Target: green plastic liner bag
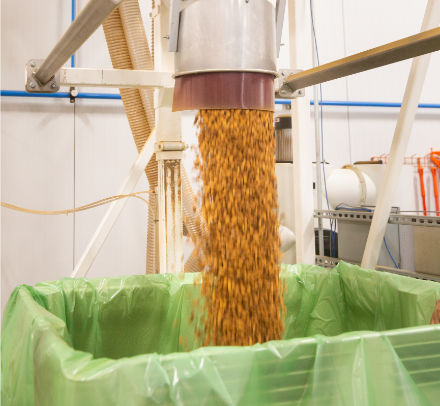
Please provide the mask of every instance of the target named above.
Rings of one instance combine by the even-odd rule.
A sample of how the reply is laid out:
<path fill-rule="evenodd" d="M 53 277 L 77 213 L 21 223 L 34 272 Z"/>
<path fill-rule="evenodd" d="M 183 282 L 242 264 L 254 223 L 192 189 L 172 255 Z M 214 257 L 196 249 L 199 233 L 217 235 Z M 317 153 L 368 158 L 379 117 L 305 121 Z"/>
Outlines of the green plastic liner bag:
<path fill-rule="evenodd" d="M 135 276 L 94 279 L 63 279 L 31 286 L 21 285 L 14 290 L 5 309 L 2 328 L 2 406 L 142 406 L 157 405 L 200 406 L 260 406 L 342 406 L 411 406 L 440 405 L 440 326 L 429 326 L 430 318 L 440 295 L 440 284 L 391 274 L 362 269 L 341 262 L 333 271 L 308 265 L 283 266 L 281 277 L 287 285 L 285 300 L 287 309 L 284 339 L 250 347 L 208 347 L 195 349 L 194 328 L 188 321 L 193 305 L 192 299 L 199 296 L 201 290 L 193 284 L 196 274 Z"/>

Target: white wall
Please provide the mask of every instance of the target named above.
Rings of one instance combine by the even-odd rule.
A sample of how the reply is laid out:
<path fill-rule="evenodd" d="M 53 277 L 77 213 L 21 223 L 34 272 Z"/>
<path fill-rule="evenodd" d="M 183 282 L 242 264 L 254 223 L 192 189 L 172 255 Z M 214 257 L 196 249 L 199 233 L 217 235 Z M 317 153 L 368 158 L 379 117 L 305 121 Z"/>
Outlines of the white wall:
<path fill-rule="evenodd" d="M 315 20 L 320 62 L 322 64 L 418 33 L 420 30 L 427 0 L 372 0 L 368 1 L 354 0 L 315 0 Z M 390 148 L 399 112 L 399 108 L 345 107 L 337 107 L 323 106 L 325 159 L 336 167 L 388 153 Z M 322 84 L 323 100 L 401 102 L 412 61 L 408 60 L 399 63 Z M 406 155 L 426 156 L 429 152 L 431 147 L 439 151 L 438 135 L 440 131 L 440 109 L 419 109 Z M 440 80 L 438 74 L 440 67 L 440 52 L 433 53 L 421 99 L 422 103 L 440 103 Z M 428 210 L 435 210 L 431 171 L 425 168 L 425 185 L 427 197 Z M 422 207 L 417 170 L 414 170 L 414 196 L 420 208 Z"/>
<path fill-rule="evenodd" d="M 45 210 L 71 208 L 115 194 L 136 157 L 136 150 L 121 101 L 77 100 L 74 106 L 67 99 L 4 98 L 2 102 L 2 201 L 29 208 Z M 51 217 L 25 214 L 2 209 L 2 310 L 14 286 L 22 283 L 33 285 L 38 282 L 69 276 L 106 209 L 102 207 L 75 215 Z M 315 20 L 321 64 L 419 32 L 427 0 L 315 0 Z M 45 2 L 44 19 L 35 17 L 41 14 L 41 3 L 20 0 L 2 2 L 1 85 L 2 90 L 24 90 L 23 71 L 25 62 L 32 57 L 44 58 L 70 23 L 70 1 L 49 0 Z M 388 153 L 399 109 L 392 108 L 324 107 L 324 135 L 325 159 L 336 167 Z M 147 206 L 133 198 L 127 205 L 89 273 L 89 277 L 97 277 L 145 273 Z M 378 101 L 401 102 L 411 61 L 323 84 L 323 100 Z M 439 110 L 419 110 L 407 155 L 426 155 L 432 145 L 437 150 L 436 137 L 440 129 Z M 77 67 L 112 67 L 101 27 L 77 54 Z M 440 66 L 440 52 L 433 55 L 422 99 L 425 103 L 440 103 L 438 73 Z M 192 124 L 194 112 L 185 112 L 183 122 L 183 140 L 192 144 L 197 142 Z M 284 37 L 279 68 L 288 66 L 288 40 Z M 140 0 L 145 22 L 149 24 L 149 0 Z M 190 173 L 192 154 L 188 150 L 184 164 Z M 148 181 L 143 177 L 136 190 L 148 190 Z M 93 92 L 115 92 L 115 89 L 78 89 Z M 426 174 L 427 192 L 431 196 L 430 177 Z M 78 10 L 86 3 L 80 0 Z M 429 209 L 435 208 L 431 199 Z"/>

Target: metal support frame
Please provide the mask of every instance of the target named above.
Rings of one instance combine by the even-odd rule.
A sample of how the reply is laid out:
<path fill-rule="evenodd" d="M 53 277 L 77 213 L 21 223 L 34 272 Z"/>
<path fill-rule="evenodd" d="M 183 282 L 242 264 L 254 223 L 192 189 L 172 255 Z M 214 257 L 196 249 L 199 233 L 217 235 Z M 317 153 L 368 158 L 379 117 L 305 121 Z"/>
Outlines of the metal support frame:
<path fill-rule="evenodd" d="M 310 120 L 310 106 L 309 97 L 293 99 L 291 103 L 292 128 L 293 170 L 293 192 L 294 212 L 296 243 L 296 262 L 313 264 L 315 261 L 314 208 L 312 182 L 311 158 L 312 154 L 312 142 Z M 289 28 L 290 50 L 290 61 L 291 69 L 309 67 L 310 59 L 310 15 L 309 2 L 305 0 L 289 0 Z"/>
<path fill-rule="evenodd" d="M 440 28 L 434 28 L 440 23 L 440 1 L 429 0 L 422 28 L 422 33 L 322 66 L 289 76 L 285 83 L 294 92 L 302 88 L 422 55 L 414 60 L 398 122 L 388 165 L 379 195 L 378 205 L 373 220 L 362 265 L 366 267 L 375 267 L 378 252 L 375 248 L 376 243 L 383 238 L 384 229 L 382 217 L 390 212 L 386 209 L 393 197 L 397 183 L 393 181 L 399 174 L 421 92 L 429 61 L 429 53 L 440 49 Z M 295 225 L 297 262 L 314 263 L 315 251 L 312 179 L 310 165 L 311 148 L 309 110 L 309 101 L 305 99 L 292 100 L 292 131 L 293 139 Z M 159 208 L 160 272 L 180 272 L 182 268 L 182 204 L 179 178 L 181 161 L 181 151 L 169 151 L 174 156 L 159 158 L 159 183 L 158 194 Z M 123 0 L 90 0 L 49 54 L 47 58 L 31 73 L 41 87 L 49 83 L 63 65 L 93 33 Z M 304 67 L 308 65 L 309 48 L 306 39 L 310 31 L 309 4 L 307 0 L 290 0 L 289 10 L 291 55 L 291 67 Z M 155 30 L 160 32 L 155 45 L 157 59 L 156 70 L 165 66 L 174 68 L 172 58 L 165 56 L 165 48 L 176 52 L 180 8 L 176 0 L 171 0 L 169 11 L 162 7 L 155 15 Z M 124 206 L 126 198 L 112 203 L 71 277 L 85 276 Z M 157 141 L 181 142 L 181 113 L 172 113 L 170 106 L 162 102 L 170 97 L 165 97 L 165 89 L 156 90 L 156 120 L 159 130 L 157 134 Z M 153 153 L 153 146 L 156 132 L 153 132 L 137 159 L 118 194 L 131 193 Z M 144 83 L 135 83 L 134 76 L 129 79 L 127 72 L 116 78 L 119 73 L 107 71 L 108 75 L 116 75 L 109 80 L 102 78 L 90 79 L 90 86 L 125 87 L 120 85 L 125 81 L 128 87 L 154 87 L 151 75 L 160 72 L 150 72 Z M 87 80 L 78 84 L 71 76 L 63 82 L 65 86 L 86 86 Z M 278 0 L 277 18 L 281 21 L 282 0 Z M 163 35 L 168 20 L 169 35 Z M 164 85 L 170 79 L 163 77 Z M 50 87 L 52 92 L 55 88 L 55 82 Z M 103 75 L 105 70 L 96 70 Z"/>
<path fill-rule="evenodd" d="M 76 266 L 71 276 L 73 278 L 85 277 L 99 252 L 117 219 L 125 206 L 127 199 L 121 199 L 111 203 L 104 217 L 99 225 L 87 247 Z M 154 130 L 138 156 L 128 175 L 124 181 L 117 195 L 126 195 L 132 193 L 137 183 L 154 153 L 154 146 L 156 131 Z"/>
<path fill-rule="evenodd" d="M 430 53 L 416 58 L 413 60 L 404 96 L 395 131 L 391 148 L 382 183 L 380 187 L 376 208 L 366 245 L 362 261 L 362 267 L 372 269 L 376 268 L 380 249 L 385 232 L 386 225 L 397 187 L 400 174 L 411 133 L 430 60 Z M 424 19 L 422 25 L 420 37 L 424 38 L 428 37 L 430 32 L 433 32 L 432 28 L 438 26 L 440 22 L 440 1 L 436 0 L 429 0 L 427 6 Z M 432 30 L 425 33 L 422 32 L 427 30 Z M 437 30 L 440 36 L 440 29 Z"/>
<path fill-rule="evenodd" d="M 159 273 L 176 273 L 183 272 L 183 214 L 182 207 L 181 178 L 182 152 L 185 148 L 182 142 L 181 112 L 172 112 L 172 94 L 167 93 L 167 88 L 155 90 L 155 118 L 157 131 L 156 142 L 156 158 L 158 162 L 158 187 L 157 193 L 158 211 L 156 240 L 158 242 Z M 174 54 L 168 51 L 173 49 L 171 45 L 175 42 L 175 50 L 177 50 L 177 40 L 180 5 L 178 1 L 172 0 L 167 8 L 162 6 L 153 14 L 155 35 L 155 70 L 160 71 L 164 70 L 174 72 Z"/>
<path fill-rule="evenodd" d="M 174 87 L 174 79 L 172 78 L 173 72 L 161 72 L 144 70 L 100 69 L 61 68 L 59 72 L 59 86 L 62 87 L 96 87 L 119 88 L 170 88 Z"/>
<path fill-rule="evenodd" d="M 299 97 L 305 97 L 305 89 L 298 89 L 294 92 L 287 86 L 286 81 L 287 77 L 293 73 L 302 72 L 302 69 L 282 69 L 278 71 L 278 76 L 275 80 L 275 97 L 282 99 L 293 99 Z"/>
<path fill-rule="evenodd" d="M 156 127 L 137 159 L 118 194 L 131 194 L 145 168 L 155 152 L 158 160 L 158 187 L 155 191 L 157 198 L 155 218 L 160 262 L 159 267 L 160 273 L 177 273 L 183 271 L 183 224 L 182 203 L 180 175 L 182 151 L 186 149 L 186 145 L 181 143 L 181 113 L 175 113 L 171 112 L 172 94 L 174 82 L 170 72 L 85 69 L 73 69 L 63 68 L 60 75 L 60 86 L 87 86 L 120 87 L 155 87 Z M 121 199 L 111 204 L 75 269 L 71 277 L 84 277 L 87 273 L 126 203 L 126 199 Z M 173 71 L 173 59 L 167 57 L 166 46 L 162 35 L 155 35 L 156 41 L 155 45 L 156 53 L 155 68 L 165 66 Z M 161 7 L 155 15 L 156 20 L 155 29 L 163 34 L 163 26 L 166 25 L 167 10 Z"/>
<path fill-rule="evenodd" d="M 25 70 L 26 74 L 25 79 L 25 86 L 26 92 L 31 93 L 47 93 L 51 94 L 55 93 L 59 90 L 60 84 L 60 73 L 59 71 L 54 74 L 49 81 L 43 84 L 35 78 L 35 74 L 37 67 L 44 61 L 40 59 L 30 59 L 26 64 Z"/>
<path fill-rule="evenodd" d="M 89 0 L 61 38 L 57 43 L 41 65 L 37 66 L 37 71 L 33 74 L 38 82 L 43 85 L 47 83 L 55 74 L 83 44 L 118 6 L 122 0 Z"/>
<path fill-rule="evenodd" d="M 415 215 L 408 213 L 395 213 L 389 212 L 387 219 L 387 224 L 393 224 L 428 227 L 440 227 L 440 217 L 434 216 Z M 374 214 L 368 211 L 357 211 L 355 212 L 351 210 L 315 210 L 315 218 L 321 219 L 338 220 L 360 222 L 365 222 L 372 223 L 374 216 Z"/>
<path fill-rule="evenodd" d="M 289 87 L 294 91 L 301 88 L 306 87 L 344 77 L 416 57 L 434 52 L 440 50 L 440 28 L 434 28 L 430 27 L 427 31 L 369 50 L 296 74 L 289 76 L 286 82 Z"/>
<path fill-rule="evenodd" d="M 181 117 L 181 112 L 172 112 L 171 108 L 163 105 L 161 96 L 162 90 L 156 90 L 155 99 L 157 132 L 156 141 L 156 158 L 158 162 L 158 234 L 157 239 L 159 247 L 159 273 L 176 273 L 183 272 L 183 222 L 181 180 L 182 151 L 186 149 L 186 144 L 182 144 Z"/>
<path fill-rule="evenodd" d="M 324 170 L 324 163 L 322 162 L 321 149 L 321 137 L 319 111 L 322 106 L 319 105 L 319 86 L 315 85 L 313 89 L 314 101 L 314 114 L 315 136 L 315 162 L 316 184 L 316 189 L 317 207 L 320 211 L 322 208 L 322 174 Z M 318 237 L 319 255 L 324 255 L 324 239 L 323 222 L 321 218 L 318 218 Z M 312 25 L 311 30 L 312 54 L 313 67 L 318 67 L 318 57 L 315 45 L 315 33 Z M 312 0 L 311 5 L 312 9 L 310 14 L 314 15 L 314 1 Z"/>
<path fill-rule="evenodd" d="M 165 72 L 142 70 L 102 69 L 66 68 L 61 68 L 52 78 L 47 84 L 43 85 L 36 81 L 34 75 L 35 67 L 42 61 L 34 59 L 27 62 L 26 67 L 26 90 L 30 93 L 56 93 L 62 87 L 96 87 L 119 88 L 167 88 L 172 100 L 173 89 L 174 85 L 173 72 Z"/>
<path fill-rule="evenodd" d="M 158 217 L 159 273 L 178 273 L 183 272 L 183 219 L 181 186 L 181 175 L 182 155 L 181 151 L 172 151 L 180 156 L 180 158 L 174 159 L 162 159 L 158 160 L 158 206 L 159 204 Z"/>

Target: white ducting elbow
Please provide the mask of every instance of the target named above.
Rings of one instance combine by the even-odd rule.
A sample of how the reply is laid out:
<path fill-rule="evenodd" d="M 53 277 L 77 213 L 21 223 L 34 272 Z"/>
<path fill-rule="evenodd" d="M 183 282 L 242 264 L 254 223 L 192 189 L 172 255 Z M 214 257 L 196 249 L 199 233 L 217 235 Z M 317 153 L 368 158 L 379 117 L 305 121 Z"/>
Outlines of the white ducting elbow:
<path fill-rule="evenodd" d="M 333 208 L 341 204 L 345 204 L 356 207 L 361 206 L 374 206 L 376 203 L 376 187 L 372 179 L 358 168 L 352 165 L 347 165 L 340 169 L 334 169 L 327 180 L 328 201 Z"/>
<path fill-rule="evenodd" d="M 282 225 L 280 225 L 279 230 L 281 241 L 280 251 L 282 252 L 286 252 L 293 247 L 296 243 L 296 237 L 294 233 L 289 229 L 285 227 Z"/>

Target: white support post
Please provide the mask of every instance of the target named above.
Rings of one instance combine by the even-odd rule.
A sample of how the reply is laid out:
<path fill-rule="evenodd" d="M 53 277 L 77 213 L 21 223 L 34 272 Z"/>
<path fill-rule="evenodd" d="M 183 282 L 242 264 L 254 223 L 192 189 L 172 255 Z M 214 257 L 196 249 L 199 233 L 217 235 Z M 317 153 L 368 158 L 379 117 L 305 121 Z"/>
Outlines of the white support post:
<path fill-rule="evenodd" d="M 314 109 L 315 139 L 315 159 L 316 185 L 317 207 L 318 211 L 322 209 L 322 174 L 325 169 L 321 154 L 321 136 L 319 114 L 319 110 L 323 108 L 319 104 L 319 85 L 313 85 Z M 319 255 L 324 257 L 324 243 L 323 222 L 323 218 L 318 218 L 318 225 Z M 313 26 L 311 30 L 312 53 L 313 67 L 318 66 L 318 58 L 315 43 L 315 34 Z M 314 0 L 311 1 L 312 12 L 314 15 Z"/>
<path fill-rule="evenodd" d="M 159 273 L 178 273 L 183 272 L 183 218 L 182 205 L 181 182 L 182 151 L 165 151 L 163 152 L 156 152 L 156 158 L 158 161 L 158 200 L 159 208 L 158 213 L 159 217 L 158 220 L 159 268 Z M 158 130 L 156 139 L 157 143 L 162 142 L 182 142 L 181 121 L 181 112 L 171 112 L 171 107 L 167 107 L 166 99 L 162 96 L 163 90 L 157 90 L 155 103 L 156 109 L 156 121 Z"/>
<path fill-rule="evenodd" d="M 296 238 L 296 263 L 315 264 L 314 210 L 312 166 L 313 153 L 310 119 L 310 94 L 308 88 L 304 97 L 293 99 L 291 105 L 292 129 L 293 165 L 294 174 L 293 179 L 295 232 Z M 310 9 L 308 0 L 289 0 L 288 6 L 289 16 L 290 69 L 306 69 L 310 67 L 311 58 L 310 49 L 310 34 L 311 30 L 310 17 Z"/>
<path fill-rule="evenodd" d="M 159 273 L 178 273 L 183 272 L 183 217 L 182 206 L 181 179 L 182 151 L 165 151 L 156 153 L 156 158 L 158 162 L 158 222 L 156 238 L 158 242 L 159 260 Z M 165 89 L 157 89 L 155 93 L 155 117 L 157 132 L 156 142 L 182 142 L 181 112 L 172 112 L 172 94 Z M 170 37 L 169 17 L 170 11 L 162 2 L 154 13 L 155 48 L 155 70 L 174 71 L 174 53 L 168 51 L 168 40 L 164 37 Z"/>
<path fill-rule="evenodd" d="M 367 241 L 361 265 L 365 269 L 375 269 L 376 267 L 386 228 L 394 198 L 400 174 L 412 129 L 430 60 L 430 53 L 413 59 L 411 68 L 405 92 L 396 127 L 390 152 L 383 179 L 379 192 L 378 199 Z M 427 6 L 421 30 L 422 32 L 437 27 L 440 22 L 440 0 L 429 0 Z"/>
<path fill-rule="evenodd" d="M 71 275 L 72 278 L 76 278 L 85 277 L 109 234 L 119 215 L 122 211 L 126 203 L 128 198 L 114 201 L 110 205 L 104 217 Z M 154 153 L 154 146 L 156 135 L 154 130 L 150 137 L 139 154 L 127 177 L 119 190 L 118 195 L 126 195 L 132 193 L 137 183 Z"/>
<path fill-rule="evenodd" d="M 179 151 L 180 159 L 162 159 L 158 160 L 158 188 L 159 220 L 158 224 L 159 230 L 159 269 L 160 273 L 178 273 L 183 272 L 183 264 L 182 260 L 183 254 L 183 222 L 181 185 L 181 156 L 183 152 Z"/>

